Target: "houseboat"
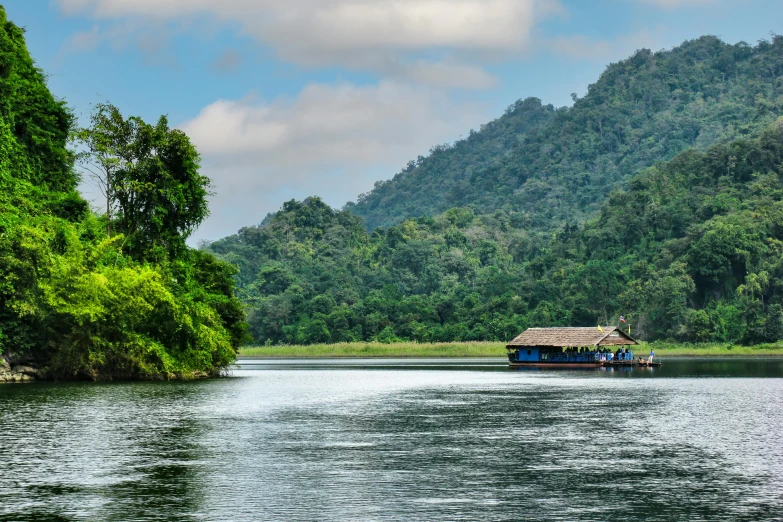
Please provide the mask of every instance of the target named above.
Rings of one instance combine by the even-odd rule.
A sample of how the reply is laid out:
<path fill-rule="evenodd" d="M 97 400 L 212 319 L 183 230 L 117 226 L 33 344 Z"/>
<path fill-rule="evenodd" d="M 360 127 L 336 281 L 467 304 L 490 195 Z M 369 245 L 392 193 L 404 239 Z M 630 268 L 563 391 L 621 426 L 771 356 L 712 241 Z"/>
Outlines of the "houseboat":
<path fill-rule="evenodd" d="M 647 358 L 635 358 L 631 346 L 639 345 L 637 341 L 617 327 L 561 327 L 556 328 L 529 328 L 506 345 L 510 367 L 532 366 L 537 367 L 610 367 L 639 366 L 658 367 L 661 363 L 651 361 Z"/>

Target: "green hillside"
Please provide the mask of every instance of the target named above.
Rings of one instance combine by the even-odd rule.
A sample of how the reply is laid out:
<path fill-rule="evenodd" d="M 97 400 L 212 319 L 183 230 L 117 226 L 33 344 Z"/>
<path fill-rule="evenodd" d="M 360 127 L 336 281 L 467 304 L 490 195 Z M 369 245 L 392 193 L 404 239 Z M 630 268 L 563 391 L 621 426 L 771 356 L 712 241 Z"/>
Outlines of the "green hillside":
<path fill-rule="evenodd" d="M 451 146 L 434 147 L 426 158 L 418 158 L 390 180 L 376 183 L 376 187 L 345 208 L 363 217 L 369 229 L 396 224 L 406 218 L 438 214 L 452 207 L 471 207 L 484 214 L 500 210 L 519 213 L 519 220 L 529 229 L 554 230 L 568 222 L 576 225 L 595 213 L 610 192 L 619 187 L 641 169 L 666 160 L 691 147 L 700 148 L 746 136 L 766 127 L 783 111 L 783 36 L 776 36 L 753 47 L 744 43 L 729 45 L 710 35 L 684 43 L 669 51 L 653 52 L 642 49 L 626 60 L 611 65 L 572 107 L 555 109 L 533 98 L 515 103 L 504 115 Z"/>
<path fill-rule="evenodd" d="M 73 116 L 65 102 L 57 99 L 48 90 L 44 73 L 36 67 L 25 45 L 23 30 L 7 20 L 5 9 L 0 5 L 0 373 L 19 365 L 31 366 L 42 376 L 66 379 L 146 378 L 212 373 L 231 364 L 244 334 L 242 307 L 233 296 L 233 268 L 210 255 L 184 246 L 188 231 L 206 216 L 205 197 L 210 181 L 198 175 L 198 154 L 183 133 L 168 128 L 164 117 L 155 126 L 113 111 L 115 128 L 100 135 L 102 153 L 115 169 L 112 185 L 112 205 L 118 210 L 111 223 L 112 235 L 107 238 L 107 217 L 94 215 L 76 190 L 79 179 L 67 141 L 77 135 Z M 131 197 L 136 204 L 121 201 L 123 196 Z"/>
<path fill-rule="evenodd" d="M 250 309 L 250 328 L 257 341 L 266 344 L 412 340 L 424 342 L 445 341 L 506 340 L 529 326 L 614 324 L 623 313 L 635 334 L 643 338 L 753 343 L 783 339 L 783 124 L 783 119 L 755 137 L 685 152 L 670 161 L 644 170 L 629 181 L 626 189 L 610 193 L 598 216 L 579 228 L 568 224 L 549 237 L 531 233 L 515 220 L 520 215 L 503 211 L 480 215 L 470 209 L 455 208 L 437 216 L 405 220 L 398 225 L 368 233 L 360 219 L 348 211 L 334 211 L 317 198 L 289 202 L 262 227 L 251 227 L 211 245 L 210 250 L 240 267 L 239 292 Z"/>

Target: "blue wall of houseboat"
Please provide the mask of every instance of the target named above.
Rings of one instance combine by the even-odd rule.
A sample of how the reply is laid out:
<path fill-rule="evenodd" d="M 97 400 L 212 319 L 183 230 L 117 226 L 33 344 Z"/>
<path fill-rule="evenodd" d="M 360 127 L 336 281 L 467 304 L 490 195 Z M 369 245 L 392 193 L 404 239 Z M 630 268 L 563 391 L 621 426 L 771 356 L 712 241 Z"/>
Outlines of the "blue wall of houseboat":
<path fill-rule="evenodd" d="M 633 352 L 618 355 L 614 352 L 608 351 L 601 353 L 597 351 L 569 352 L 555 352 L 547 353 L 545 359 L 541 359 L 540 349 L 536 347 L 522 347 L 509 352 L 508 357 L 510 362 L 537 362 L 542 360 L 553 363 L 590 363 L 617 360 L 631 361 L 635 359 Z"/>
<path fill-rule="evenodd" d="M 539 349 L 534 347 L 532 348 L 520 348 L 518 352 L 519 353 L 518 357 L 518 361 L 520 362 L 539 361 Z"/>

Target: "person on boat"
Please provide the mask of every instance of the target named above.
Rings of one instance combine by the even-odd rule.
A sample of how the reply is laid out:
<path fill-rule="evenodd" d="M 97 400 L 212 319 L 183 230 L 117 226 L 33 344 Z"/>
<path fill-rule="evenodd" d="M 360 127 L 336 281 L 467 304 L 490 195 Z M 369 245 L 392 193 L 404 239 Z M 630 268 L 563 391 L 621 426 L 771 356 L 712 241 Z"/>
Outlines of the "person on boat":
<path fill-rule="evenodd" d="M 647 362 L 649 363 L 647 364 L 652 364 L 654 356 L 655 356 L 654 351 L 651 347 L 651 349 L 650 354 Z"/>

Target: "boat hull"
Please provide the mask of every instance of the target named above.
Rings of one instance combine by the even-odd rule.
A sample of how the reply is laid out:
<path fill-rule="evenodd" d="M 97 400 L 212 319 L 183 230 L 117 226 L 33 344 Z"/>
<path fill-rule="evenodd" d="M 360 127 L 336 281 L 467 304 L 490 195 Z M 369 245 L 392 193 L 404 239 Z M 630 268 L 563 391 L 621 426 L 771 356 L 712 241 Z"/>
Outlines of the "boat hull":
<path fill-rule="evenodd" d="M 524 361 L 522 362 L 509 362 L 509 367 L 532 367 L 555 368 L 587 368 L 610 367 L 660 367 L 662 363 L 658 362 L 651 363 L 635 361 L 608 361 L 586 362 L 565 362 L 561 363 L 536 361 Z"/>
<path fill-rule="evenodd" d="M 523 362 L 509 362 L 509 367 L 534 367 L 557 368 L 589 368 L 593 367 L 595 368 L 603 366 L 603 362 L 568 362 L 558 363 L 534 361 L 525 361 Z"/>

